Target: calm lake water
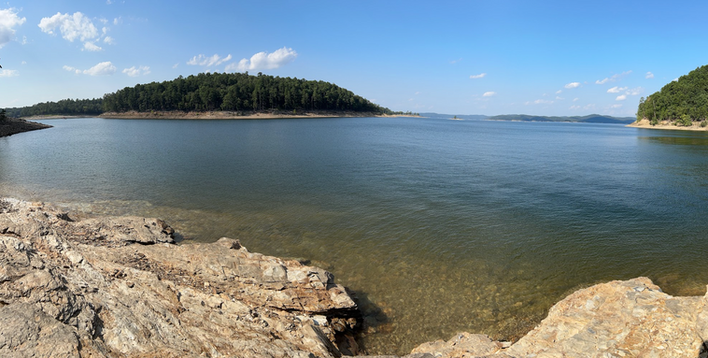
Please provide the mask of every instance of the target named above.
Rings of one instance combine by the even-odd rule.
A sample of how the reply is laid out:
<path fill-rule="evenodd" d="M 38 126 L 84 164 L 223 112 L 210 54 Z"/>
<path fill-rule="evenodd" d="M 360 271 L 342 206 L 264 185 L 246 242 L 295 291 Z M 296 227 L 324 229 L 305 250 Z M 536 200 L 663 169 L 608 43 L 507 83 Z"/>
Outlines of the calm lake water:
<path fill-rule="evenodd" d="M 58 203 L 80 214 L 130 214 L 163 217 L 189 241 L 213 241 L 223 236 L 240 239 L 249 250 L 273 255 L 306 259 L 333 272 L 338 281 L 355 291 L 367 316 L 364 343 L 371 353 L 408 353 L 416 344 L 435 339 L 448 339 L 459 330 L 487 334 L 499 339 L 513 339 L 528 331 L 545 316 L 549 307 L 575 289 L 602 281 L 647 276 L 671 294 L 703 294 L 708 278 L 705 262 L 708 252 L 708 136 L 704 133 L 644 130 L 604 124 L 536 123 L 399 118 L 344 118 L 252 121 L 126 120 L 83 119 L 47 120 L 54 128 L 0 138 L 0 195 Z"/>

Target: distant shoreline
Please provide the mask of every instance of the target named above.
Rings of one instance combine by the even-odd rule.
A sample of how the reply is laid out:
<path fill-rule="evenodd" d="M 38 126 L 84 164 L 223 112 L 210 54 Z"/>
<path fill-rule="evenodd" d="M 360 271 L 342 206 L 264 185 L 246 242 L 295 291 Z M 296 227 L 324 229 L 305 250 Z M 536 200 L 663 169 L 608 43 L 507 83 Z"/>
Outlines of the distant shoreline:
<path fill-rule="evenodd" d="M 52 126 L 44 124 L 28 121 L 21 119 L 8 119 L 8 120 L 0 122 L 0 137 L 4 137 L 25 132 L 42 129 L 53 127 Z"/>
<path fill-rule="evenodd" d="M 98 116 L 99 118 L 116 119 L 205 119 L 209 120 L 220 119 L 287 119 L 310 118 L 329 118 L 348 117 L 352 118 L 373 117 L 419 117 L 412 115 L 389 115 L 372 112 L 332 111 L 304 112 L 246 112 L 220 111 L 194 112 L 170 111 L 158 111 L 144 112 L 130 111 L 121 113 L 111 112 L 104 113 Z"/>
<path fill-rule="evenodd" d="M 708 127 L 701 127 L 699 122 L 694 122 L 692 126 L 677 126 L 668 121 L 662 121 L 655 125 L 651 125 L 649 119 L 642 119 L 642 120 L 632 123 L 625 127 L 631 127 L 645 129 L 673 130 L 690 131 L 699 131 L 704 132 L 708 131 Z"/>

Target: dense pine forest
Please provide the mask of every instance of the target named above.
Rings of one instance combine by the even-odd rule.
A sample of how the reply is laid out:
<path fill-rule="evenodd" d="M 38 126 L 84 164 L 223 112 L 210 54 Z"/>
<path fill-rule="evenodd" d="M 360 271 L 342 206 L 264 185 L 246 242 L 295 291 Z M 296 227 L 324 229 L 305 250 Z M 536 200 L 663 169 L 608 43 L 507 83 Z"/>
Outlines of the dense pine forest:
<path fill-rule="evenodd" d="M 275 77 L 261 74 L 255 76 L 244 73 L 223 74 L 217 73 L 203 73 L 196 76 L 180 77 L 175 80 L 128 87 L 113 93 L 105 95 L 103 99 L 103 108 L 105 112 L 148 111 L 253 111 L 279 110 L 326 111 L 348 111 L 385 113 L 390 111 L 331 83 L 320 81 L 308 81 L 303 79 Z"/>
<path fill-rule="evenodd" d="M 230 111 L 239 112 L 286 111 L 290 112 L 331 111 L 364 112 L 386 114 L 393 114 L 391 110 L 377 105 L 345 89 L 324 81 L 310 81 L 302 79 L 274 77 L 260 73 L 256 76 L 245 73 L 202 73 L 195 76 L 181 77 L 171 81 L 155 82 L 129 87 L 104 95 L 102 99 L 82 100 L 69 99 L 56 102 L 39 103 L 33 106 L 20 108 L 7 108 L 7 114 L 11 117 L 27 117 L 37 115 L 97 115 L 107 112 L 196 111 Z"/>
<path fill-rule="evenodd" d="M 680 77 L 677 81 L 673 81 L 667 84 L 659 91 L 645 98 L 641 98 L 637 113 L 637 120 L 648 119 L 653 126 L 662 121 L 670 121 L 683 126 L 689 126 L 698 121 L 703 126 L 708 125 L 708 66 L 702 66 L 686 75 Z"/>

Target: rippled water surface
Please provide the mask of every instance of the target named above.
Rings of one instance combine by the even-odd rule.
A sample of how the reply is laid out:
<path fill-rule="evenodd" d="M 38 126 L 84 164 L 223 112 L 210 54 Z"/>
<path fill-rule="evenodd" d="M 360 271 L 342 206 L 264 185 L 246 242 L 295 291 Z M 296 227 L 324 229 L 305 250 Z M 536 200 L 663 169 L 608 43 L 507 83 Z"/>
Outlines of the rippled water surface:
<path fill-rule="evenodd" d="M 333 272 L 338 280 L 356 293 L 366 315 L 365 346 L 373 353 L 405 353 L 421 342 L 449 337 L 463 330 L 512 340 L 539 322 L 553 303 L 580 287 L 607 280 L 648 276 L 671 294 L 702 294 L 708 277 L 704 259 L 708 256 L 708 134 L 644 130 L 613 125 L 556 123 L 534 123 L 396 118 L 347 118 L 249 121 L 127 120 L 76 119 L 44 121 L 56 127 L 0 139 L 0 195 L 60 203 L 77 213 L 146 215 L 163 217 L 190 241 L 213 241 L 224 235 L 240 239 L 249 250 L 274 255 L 306 259 Z"/>

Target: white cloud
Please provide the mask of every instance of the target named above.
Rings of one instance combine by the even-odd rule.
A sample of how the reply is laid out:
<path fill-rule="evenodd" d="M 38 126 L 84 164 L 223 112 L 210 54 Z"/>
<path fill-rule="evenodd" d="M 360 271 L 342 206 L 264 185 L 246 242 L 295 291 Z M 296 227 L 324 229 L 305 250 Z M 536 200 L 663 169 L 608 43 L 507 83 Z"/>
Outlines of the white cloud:
<path fill-rule="evenodd" d="M 109 5 L 111 5 L 113 3 L 112 0 L 106 0 L 106 4 Z"/>
<path fill-rule="evenodd" d="M 529 101 L 525 102 L 525 106 L 526 105 L 536 104 L 534 105 L 542 104 L 553 104 L 554 102 L 555 101 L 540 99 L 538 99 L 534 101 Z"/>
<path fill-rule="evenodd" d="M 74 72 L 76 74 L 84 74 L 94 76 L 111 75 L 115 73 L 117 69 L 110 61 L 105 61 L 107 62 L 102 62 L 94 66 L 87 70 L 83 70 L 83 71 L 67 65 L 63 66 L 63 69 L 70 72 Z"/>
<path fill-rule="evenodd" d="M 627 87 L 620 87 L 616 86 L 607 90 L 607 93 L 621 93 L 619 92 L 623 91 L 627 90 Z"/>
<path fill-rule="evenodd" d="M 109 61 L 105 61 L 107 62 L 102 62 L 98 64 L 87 70 L 83 71 L 83 73 L 89 75 L 94 76 L 111 75 L 117 71 L 116 67 Z"/>
<path fill-rule="evenodd" d="M 21 65 L 25 65 L 28 63 L 26 61 L 22 61 L 21 64 Z"/>
<path fill-rule="evenodd" d="M 554 93 L 558 94 L 562 93 L 562 90 L 559 90 Z"/>
<path fill-rule="evenodd" d="M 14 77 L 19 76 L 19 71 L 15 70 L 2 69 L 1 71 L 0 69 L 0 77 Z"/>
<path fill-rule="evenodd" d="M 573 101 L 574 102 L 578 101 L 580 99 L 578 98 L 574 98 Z"/>
<path fill-rule="evenodd" d="M 626 99 L 627 97 L 627 95 L 619 95 L 621 96 L 617 96 L 616 99 L 617 101 L 621 101 Z"/>
<path fill-rule="evenodd" d="M 678 82 L 679 78 L 676 78 L 671 81 L 673 82 Z"/>
<path fill-rule="evenodd" d="M 272 53 L 260 52 L 253 55 L 250 60 L 245 58 L 240 60 L 238 64 L 232 64 L 226 67 L 226 71 L 229 72 L 236 70 L 243 71 L 269 69 L 275 69 L 281 67 L 295 59 L 298 54 L 291 48 L 284 47 L 277 50 Z"/>
<path fill-rule="evenodd" d="M 151 74 L 150 67 L 146 66 L 142 66 L 138 67 L 133 66 L 133 67 L 122 70 L 122 73 L 126 74 L 131 77 L 135 77 L 143 75 Z"/>
<path fill-rule="evenodd" d="M 99 36 L 98 30 L 93 24 L 90 19 L 86 17 L 80 12 L 77 12 L 72 15 L 58 13 L 48 18 L 42 18 L 38 26 L 39 26 L 42 31 L 51 35 L 54 35 L 57 27 L 63 38 L 71 42 L 77 39 L 84 41 L 95 39 Z"/>
<path fill-rule="evenodd" d="M 216 66 L 228 61 L 232 60 L 232 55 L 230 54 L 224 58 L 221 58 L 218 54 L 214 54 L 211 58 L 201 54 L 194 57 L 187 62 L 188 65 L 198 65 L 210 67 L 211 66 Z"/>
<path fill-rule="evenodd" d="M 475 75 L 471 75 L 470 78 L 471 79 L 475 79 L 484 78 L 486 75 L 486 73 L 480 73 L 482 74 Z"/>
<path fill-rule="evenodd" d="M 654 78 L 654 74 L 651 72 L 647 72 L 645 76 L 646 79 L 652 79 Z"/>
<path fill-rule="evenodd" d="M 594 83 L 599 84 L 604 84 L 608 82 L 614 82 L 628 75 L 633 72 L 631 70 L 627 71 L 626 71 L 619 74 L 614 74 L 613 76 L 606 78 L 602 80 L 598 80 Z"/>
<path fill-rule="evenodd" d="M 490 97 L 496 95 L 496 92 L 492 91 L 488 91 L 483 94 L 483 97 Z"/>
<path fill-rule="evenodd" d="M 174 69 L 178 68 L 179 64 L 180 63 L 177 63 L 173 65 L 172 68 Z"/>
<path fill-rule="evenodd" d="M 110 36 L 106 36 L 103 40 L 104 43 L 109 44 L 114 44 L 114 39 L 111 37 Z"/>
<path fill-rule="evenodd" d="M 572 106 L 568 108 L 572 110 L 577 110 L 582 108 L 581 106 L 577 105 L 572 105 Z"/>
<path fill-rule="evenodd" d="M 70 66 L 65 65 L 64 64 L 63 69 L 70 72 L 74 72 L 76 74 L 80 74 L 83 72 L 80 70 Z"/>
<path fill-rule="evenodd" d="M 84 48 L 82 49 L 93 52 L 102 51 L 103 49 L 99 46 L 95 45 L 93 42 L 89 41 L 88 41 L 84 43 Z"/>
<path fill-rule="evenodd" d="M 16 31 L 15 27 L 22 25 L 26 20 L 24 17 L 20 18 L 14 8 L 0 10 L 0 48 L 11 41 L 14 37 Z"/>
<path fill-rule="evenodd" d="M 122 17 L 117 17 L 119 18 L 114 18 L 113 23 L 114 25 L 118 25 L 122 23 Z"/>
<path fill-rule="evenodd" d="M 567 89 L 571 89 L 576 88 L 581 86 L 582 85 L 578 82 L 573 82 L 566 84 L 564 87 Z"/>
<path fill-rule="evenodd" d="M 559 100 L 564 100 L 566 99 L 559 96 L 555 96 L 557 97 L 554 99 Z"/>
<path fill-rule="evenodd" d="M 624 105 L 620 104 L 615 104 L 609 107 L 613 109 L 621 108 Z"/>

